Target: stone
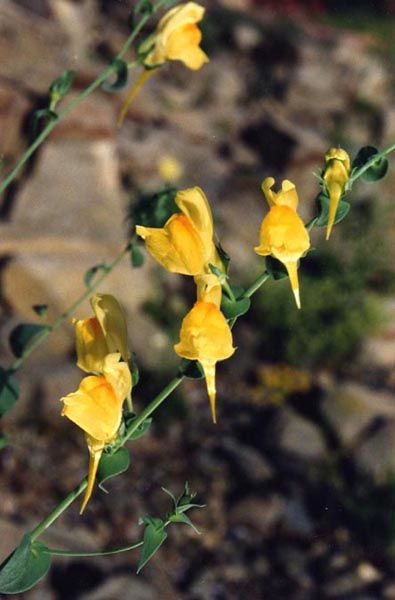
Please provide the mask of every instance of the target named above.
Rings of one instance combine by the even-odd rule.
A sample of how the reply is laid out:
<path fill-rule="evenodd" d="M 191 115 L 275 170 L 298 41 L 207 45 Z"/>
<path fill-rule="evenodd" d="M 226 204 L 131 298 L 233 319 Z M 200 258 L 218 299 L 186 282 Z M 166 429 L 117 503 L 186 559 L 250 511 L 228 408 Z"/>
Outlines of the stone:
<path fill-rule="evenodd" d="M 268 536 L 282 517 L 284 508 L 284 500 L 278 495 L 274 494 L 266 498 L 260 498 L 255 496 L 247 497 L 239 501 L 231 510 L 229 516 L 229 521 L 231 525 L 237 527 L 241 525 L 251 527 L 255 531 L 264 536 Z"/>
<path fill-rule="evenodd" d="M 252 447 L 240 443 L 230 438 L 225 438 L 222 442 L 222 446 L 243 474 L 247 481 L 254 483 L 259 483 L 264 481 L 271 477 L 273 473 L 272 469 L 261 453 Z"/>
<path fill-rule="evenodd" d="M 163 595 L 152 586 L 143 581 L 141 577 L 122 575 L 114 575 L 106 580 L 93 590 L 80 596 L 80 600 L 118 600 L 121 598 L 124 600 L 165 600 L 166 595 Z"/>
<path fill-rule="evenodd" d="M 346 381 L 339 386 L 334 388 L 323 401 L 322 408 L 326 416 L 330 421 L 341 440 L 344 444 L 351 444 L 376 417 L 395 418 L 395 402 L 392 394 L 368 388 L 352 381 Z"/>
<path fill-rule="evenodd" d="M 324 456 L 326 448 L 319 430 L 309 421 L 300 416 L 288 407 L 282 409 L 279 418 L 279 444 L 281 449 L 307 461 L 318 461 Z"/>

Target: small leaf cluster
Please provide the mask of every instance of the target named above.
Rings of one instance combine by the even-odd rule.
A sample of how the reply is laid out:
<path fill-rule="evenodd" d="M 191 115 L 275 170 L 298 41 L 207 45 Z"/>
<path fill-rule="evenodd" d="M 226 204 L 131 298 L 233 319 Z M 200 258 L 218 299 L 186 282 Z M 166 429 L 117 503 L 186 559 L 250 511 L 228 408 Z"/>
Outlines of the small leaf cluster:
<path fill-rule="evenodd" d="M 171 510 L 167 514 L 165 520 L 155 517 L 142 517 L 139 522 L 145 526 L 143 540 L 143 544 L 137 569 L 138 574 L 164 542 L 167 537 L 166 527 L 171 523 L 183 523 L 191 527 L 196 533 L 200 533 L 185 512 L 193 508 L 202 508 L 205 506 L 193 502 L 196 495 L 190 491 L 188 482 L 186 482 L 182 494 L 177 498 L 168 489 L 162 488 L 165 493 L 171 497 L 173 505 Z"/>

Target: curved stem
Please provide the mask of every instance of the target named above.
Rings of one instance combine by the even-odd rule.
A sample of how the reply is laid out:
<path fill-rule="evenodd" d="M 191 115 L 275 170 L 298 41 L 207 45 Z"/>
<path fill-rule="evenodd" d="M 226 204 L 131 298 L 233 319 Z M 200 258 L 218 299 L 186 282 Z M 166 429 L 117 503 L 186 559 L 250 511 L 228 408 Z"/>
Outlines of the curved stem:
<path fill-rule="evenodd" d="M 57 555 L 73 557 L 90 557 L 105 556 L 125 552 L 141 547 L 144 543 L 144 540 L 131 545 L 106 551 L 88 552 L 83 552 L 71 551 L 55 549 L 47 548 L 45 552 L 52 555 Z"/>
<path fill-rule="evenodd" d="M 111 64 L 107 66 L 93 82 L 79 94 L 58 114 L 56 119 L 49 121 L 45 127 L 24 153 L 0 184 L 0 195 L 14 179 L 22 168 L 37 149 L 49 135 L 58 123 L 65 119 L 81 102 L 101 85 L 110 75 L 116 71 L 117 67 L 116 61 L 122 59 L 127 51 L 151 16 L 164 4 L 166 0 L 159 0 L 153 7 L 153 13 L 143 15 L 138 23 L 123 45 Z"/>
<path fill-rule="evenodd" d="M 32 541 L 38 538 L 53 523 L 72 503 L 85 489 L 87 484 L 87 477 L 85 477 L 55 508 L 31 533 L 31 537 Z"/>
<path fill-rule="evenodd" d="M 104 268 L 102 272 L 91 286 L 89 286 L 87 290 L 75 300 L 72 305 L 67 308 L 56 320 L 38 335 L 26 349 L 21 357 L 15 359 L 11 364 L 8 369 L 9 372 L 15 372 L 32 352 L 41 345 L 46 338 L 54 331 L 58 329 L 62 323 L 70 317 L 74 312 L 101 284 L 105 279 L 114 269 L 130 251 L 130 244 L 128 244 L 116 257 L 108 266 Z"/>
<path fill-rule="evenodd" d="M 242 298 L 249 298 L 270 278 L 270 274 L 266 271 L 264 271 L 245 291 L 242 296 Z"/>

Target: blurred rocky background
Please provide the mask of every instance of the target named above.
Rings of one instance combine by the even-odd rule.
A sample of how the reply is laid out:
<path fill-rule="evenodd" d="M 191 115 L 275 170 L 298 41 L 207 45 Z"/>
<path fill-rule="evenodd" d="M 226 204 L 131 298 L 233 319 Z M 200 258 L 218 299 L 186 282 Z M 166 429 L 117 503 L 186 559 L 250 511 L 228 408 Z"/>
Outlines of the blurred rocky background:
<path fill-rule="evenodd" d="M 300 266 L 303 311 L 296 311 L 287 281 L 268 282 L 253 301 L 253 310 L 235 328 L 236 355 L 218 367 L 218 426 L 212 426 L 203 382 L 187 381 L 163 406 L 150 433 L 132 445 L 130 471 L 109 483 L 110 495 L 97 490 L 82 519 L 73 505 L 45 537 L 52 546 L 85 550 L 119 546 L 140 538 L 139 516 L 165 514 L 168 502 L 161 485 L 180 493 L 186 478 L 207 507 L 191 515 L 203 534 L 199 536 L 182 525 L 173 527 L 164 546 L 138 577 L 134 574 L 138 558 L 136 553 L 98 559 L 59 559 L 40 586 L 18 597 L 30 600 L 170 600 L 353 599 L 395 598 L 395 376 L 394 158 L 389 175 L 377 185 L 359 184 L 352 193 L 352 212 L 325 243 L 323 229 L 312 232 L 314 249 Z M 200 72 L 191 72 L 178 63 L 169 64 L 151 79 L 134 102 L 121 129 L 115 123 L 127 89 L 113 95 L 98 90 L 58 126 L 0 201 L 0 308 L 2 315 L 2 364 L 9 364 L 8 335 L 18 322 L 40 321 L 31 309 L 34 304 L 49 304 L 48 320 L 54 319 L 84 290 L 83 275 L 90 266 L 113 258 L 123 245 L 132 227 L 126 216 L 141 195 L 155 192 L 163 185 L 158 164 L 165 155 L 179 160 L 183 170 L 178 187 L 201 186 L 211 200 L 222 244 L 232 258 L 232 281 L 247 284 L 265 267 L 253 251 L 266 207 L 259 185 L 265 176 L 296 182 L 303 219 L 313 216 L 318 173 L 327 147 L 341 145 L 354 155 L 362 144 L 383 147 L 395 141 L 394 67 L 395 49 L 395 4 L 394 0 L 344 2 L 317 0 L 207 0 L 203 45 L 211 60 Z M 33 112 L 45 105 L 49 83 L 67 68 L 77 72 L 71 97 L 86 86 L 119 49 L 128 33 L 129 0 L 2 0 L 0 4 L 0 153 L 4 175 L 29 143 L 29 125 Z M 87 453 L 82 433 L 60 417 L 60 397 L 76 388 L 81 376 L 75 365 L 72 325 L 67 323 L 30 357 L 18 375 L 23 396 L 4 420 L 3 431 L 11 441 L 1 452 L 0 557 L 7 556 L 25 530 L 34 527 L 86 473 Z M 148 258 L 139 270 L 124 261 L 100 288 L 119 297 L 127 312 L 131 343 L 142 373 L 135 395 L 137 407 L 143 407 L 173 374 L 177 361 L 171 351 L 182 318 L 193 300 L 193 285 L 184 277 L 164 273 Z M 91 313 L 88 303 L 77 311 L 81 318 Z"/>

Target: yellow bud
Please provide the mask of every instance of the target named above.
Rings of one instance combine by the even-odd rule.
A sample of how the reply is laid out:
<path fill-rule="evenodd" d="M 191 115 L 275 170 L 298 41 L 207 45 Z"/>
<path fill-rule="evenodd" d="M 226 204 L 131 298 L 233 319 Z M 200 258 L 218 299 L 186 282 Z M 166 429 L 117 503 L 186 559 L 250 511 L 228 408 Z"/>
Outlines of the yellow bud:
<path fill-rule="evenodd" d="M 350 158 L 346 151 L 340 148 L 330 148 L 325 155 L 325 160 L 326 164 L 323 176 L 330 201 L 326 238 L 328 240 L 330 236 L 334 223 L 339 202 L 344 192 L 346 184 L 349 178 L 351 169 Z"/>

